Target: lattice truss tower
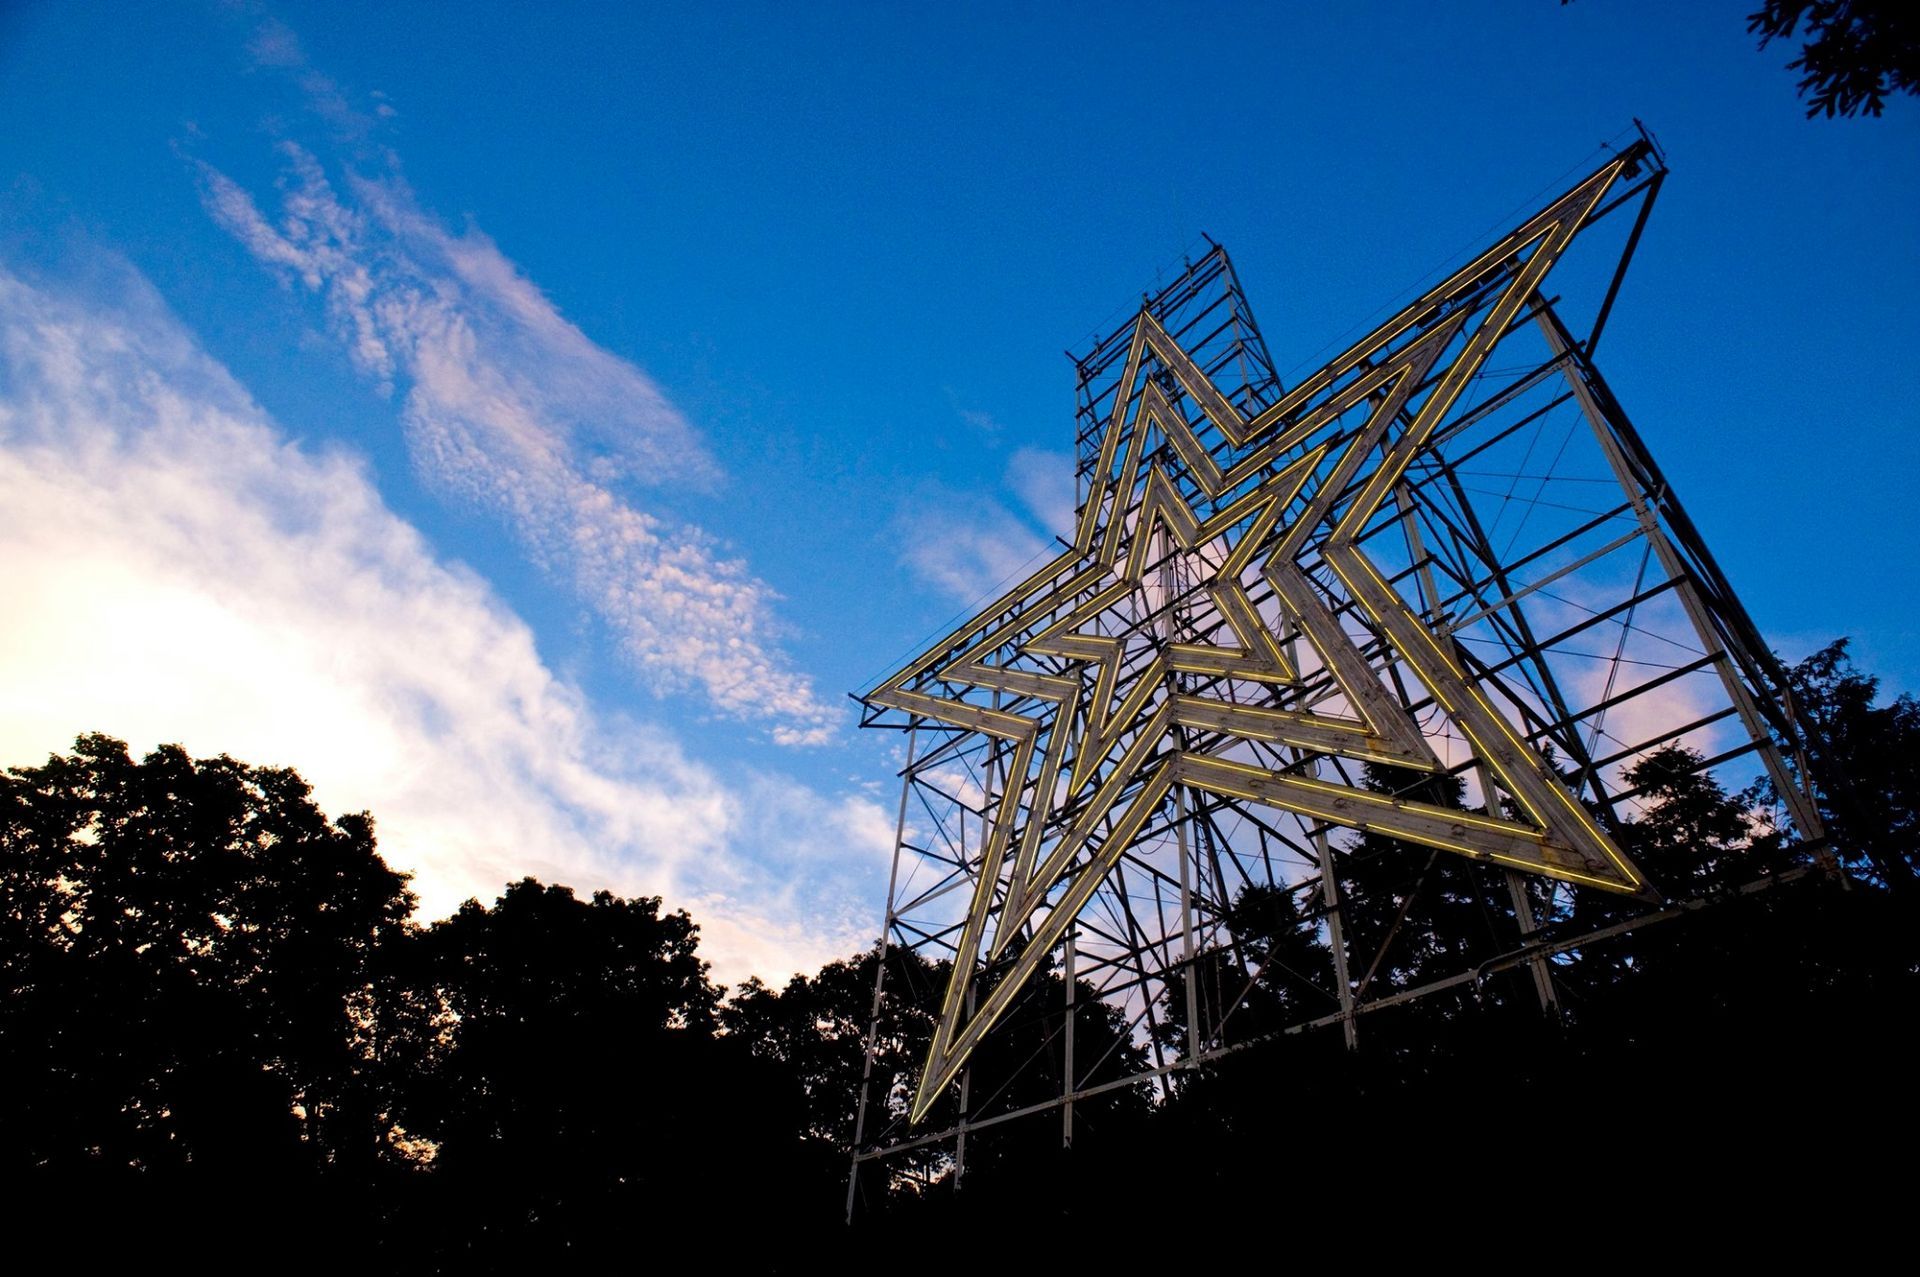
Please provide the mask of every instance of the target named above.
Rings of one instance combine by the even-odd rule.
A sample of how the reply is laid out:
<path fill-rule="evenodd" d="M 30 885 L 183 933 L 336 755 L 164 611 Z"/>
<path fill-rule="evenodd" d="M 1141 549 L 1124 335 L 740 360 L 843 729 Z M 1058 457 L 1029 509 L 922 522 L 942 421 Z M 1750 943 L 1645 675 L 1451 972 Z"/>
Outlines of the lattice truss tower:
<path fill-rule="evenodd" d="M 875 1037 L 903 997 L 938 1003 L 932 1046 L 912 1086 L 863 1096 L 855 1152 L 858 1162 L 929 1147 L 1039 1107 L 1073 1106 L 1101 1061 L 1074 1058 L 1073 1015 L 1061 1015 L 1044 1051 L 1058 1093 L 1037 1104 L 1006 1076 L 974 1077 L 979 1045 L 1001 1031 L 1037 972 L 1064 973 L 1067 999 L 1090 984 L 1149 1048 L 1147 1071 L 1098 1086 L 1138 1085 L 1239 1047 L 1236 991 L 1197 988 L 1198 957 L 1233 945 L 1232 902 L 1253 885 L 1288 892 L 1333 955 L 1322 1001 L 1290 1029 L 1340 1026 L 1351 1045 L 1367 1012 L 1502 971 L 1530 972 L 1544 1007 L 1600 935 L 1574 905 L 1587 892 L 1608 900 L 1606 933 L 1671 914 L 1681 901 L 1622 850 L 1619 831 L 1644 805 L 1625 773 L 1652 749 L 1683 742 L 1732 791 L 1764 774 L 1777 792 L 1772 818 L 1804 841 L 1819 842 L 1782 674 L 1593 360 L 1600 336 L 1667 168 L 1644 134 L 1302 381 L 1282 384 L 1224 249 L 1215 245 L 1078 361 L 1077 520 L 1071 544 L 861 697 L 866 724 L 903 730 L 905 766 L 884 943 L 953 967 L 941 990 L 875 990 Z M 1352 946 L 1339 907 L 1356 831 L 1392 836 L 1410 857 L 1457 856 L 1477 863 L 1503 908 L 1497 950 L 1468 970 L 1409 989 L 1371 978 L 1392 955 Z M 1464 784 L 1462 809 L 1421 801 L 1434 774 Z M 1174 1000 L 1186 1006 L 1181 1040 L 1155 1031 Z"/>

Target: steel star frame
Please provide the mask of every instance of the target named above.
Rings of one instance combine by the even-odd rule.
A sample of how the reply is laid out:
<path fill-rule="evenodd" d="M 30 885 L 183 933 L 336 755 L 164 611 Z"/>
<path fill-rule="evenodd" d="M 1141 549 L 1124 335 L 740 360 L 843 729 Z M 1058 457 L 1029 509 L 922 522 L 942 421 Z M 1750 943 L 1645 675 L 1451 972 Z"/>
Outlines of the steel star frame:
<path fill-rule="evenodd" d="M 1645 132 L 1300 383 L 1282 386 L 1224 249 L 1215 244 L 1078 360 L 1078 514 L 1072 544 L 861 697 L 865 723 L 906 732 L 895 855 L 882 942 L 951 964 L 928 1054 L 911 1096 L 861 1094 L 849 1211 L 863 1163 L 941 1145 L 963 1173 L 969 1130 L 1054 1108 L 1071 1143 L 1075 1101 L 1115 1087 L 1157 1084 L 1248 1042 L 1234 1021 L 1246 991 L 1200 989 L 1205 953 L 1233 945 L 1233 900 L 1253 885 L 1290 893 L 1332 955 L 1323 1006 L 1285 1031 L 1338 1026 L 1354 1046 L 1362 1014 L 1515 970 L 1548 1012 L 1586 947 L 1684 908 L 1622 850 L 1617 832 L 1637 807 L 1626 769 L 1663 743 L 1690 744 L 1708 768 L 1744 784 L 1757 761 L 1779 798 L 1772 818 L 1815 845 L 1822 833 L 1794 754 L 1798 735 L 1781 673 L 1592 360 L 1667 168 Z M 1346 830 L 1476 862 L 1504 889 L 1503 937 L 1467 971 L 1410 988 L 1376 977 L 1396 937 L 1358 953 L 1341 924 Z M 1041 971 L 1062 970 L 1066 1004 L 1044 1032 L 1058 1096 L 1018 1104 L 1012 1077 L 972 1077 L 976 1054 Z M 1073 999 L 1090 986 L 1150 1049 L 1151 1067 L 1114 1078 L 1075 1058 Z M 1607 892 L 1620 906 L 1605 929 L 1575 923 L 1572 892 Z M 1422 799 L 1422 777 L 1458 778 L 1467 796 L 1459 807 Z M 868 1075 L 890 996 L 882 962 L 868 1041 Z M 926 1118 L 958 1086 L 957 1115 L 933 1132 Z M 1185 1042 L 1171 1044 L 1158 1019 L 1177 1001 Z"/>

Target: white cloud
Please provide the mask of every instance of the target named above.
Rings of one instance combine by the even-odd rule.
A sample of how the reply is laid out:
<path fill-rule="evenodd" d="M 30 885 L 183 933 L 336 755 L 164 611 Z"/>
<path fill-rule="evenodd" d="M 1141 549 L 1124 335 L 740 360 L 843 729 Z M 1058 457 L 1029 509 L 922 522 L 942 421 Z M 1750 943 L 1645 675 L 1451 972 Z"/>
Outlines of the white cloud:
<path fill-rule="evenodd" d="M 1071 455 L 1024 447 L 1010 457 L 1003 481 L 1029 517 L 1021 517 L 1003 502 L 982 493 L 957 492 L 929 484 L 897 521 L 904 562 L 926 583 L 962 603 L 974 604 L 1005 588 L 1061 548 L 1053 538 L 1071 535 L 1075 511 L 1073 461 Z M 1048 535 L 1036 533 L 1035 523 Z"/>
<path fill-rule="evenodd" d="M 880 931 L 879 895 L 883 894 L 893 847 L 893 819 L 877 801 L 859 793 L 827 796 L 782 776 L 751 776 L 739 806 L 740 820 L 735 837 L 764 851 L 746 875 L 737 866 L 717 875 L 694 903 L 694 916 L 717 919 L 702 934 L 740 956 L 740 965 L 775 983 L 871 945 Z"/>
<path fill-rule="evenodd" d="M 371 111 L 355 104 L 337 82 L 311 66 L 296 32 L 277 19 L 269 18 L 259 24 L 245 46 L 252 68 L 283 73 L 299 85 L 309 110 L 330 125 L 341 138 L 358 140 L 366 137 L 378 119 L 390 118 L 397 113 L 384 101 L 385 95 L 377 91 L 369 95 Z"/>
<path fill-rule="evenodd" d="M 697 688 L 722 714 L 765 722 L 779 744 L 819 744 L 833 736 L 839 717 L 781 652 L 776 593 L 702 529 L 636 505 L 627 493 L 646 485 L 712 489 L 721 471 L 696 432 L 647 374 L 597 345 L 574 325 L 476 228 L 455 235 L 419 207 L 403 179 L 347 177 L 344 195 L 310 153 L 287 142 L 277 218 L 270 221 L 250 194 L 211 166 L 200 165 L 208 211 L 259 260 L 322 298 L 330 324 L 356 366 L 386 393 L 405 387 L 402 414 L 415 466 L 437 488 L 506 518 L 542 567 L 570 579 L 579 596 L 608 624 L 637 671 L 658 692 Z"/>
<path fill-rule="evenodd" d="M 255 67 L 282 69 L 300 68 L 306 64 L 304 51 L 296 34 L 282 22 L 270 18 L 258 26 L 247 44 L 247 51 Z"/>
<path fill-rule="evenodd" d="M 967 425 L 978 431 L 989 439 L 997 438 L 1002 429 L 1000 423 L 989 413 L 977 410 L 956 407 L 957 414 Z"/>
<path fill-rule="evenodd" d="M 1077 506 L 1074 457 L 1068 453 L 1026 447 L 1011 455 L 1007 469 L 1007 483 L 1026 508 L 1048 533 L 1063 538 L 1072 536 Z"/>
<path fill-rule="evenodd" d="M 0 597 L 0 764 L 32 763 L 94 729 L 121 737 L 139 751 L 163 742 L 299 769 L 327 811 L 373 810 L 388 861 L 413 873 L 425 915 L 442 914 L 470 895 L 488 899 L 524 873 L 590 890 L 657 895 L 694 913 L 718 976 L 779 975 L 851 949 L 874 924 L 890 831 L 880 806 L 862 796 L 828 797 L 777 777 L 727 783 L 654 727 L 607 721 L 543 665 L 530 630 L 471 571 L 439 561 L 417 531 L 386 508 L 357 458 L 295 447 L 175 322 L 144 280 L 122 266 L 107 272 L 108 306 L 34 286 L 0 267 Z"/>
<path fill-rule="evenodd" d="M 928 494 L 899 519 L 904 561 L 923 581 L 960 602 L 973 605 L 1016 579 L 1024 569 L 1031 572 L 1049 552 L 1049 544 L 1007 509 L 991 499 L 948 493 Z"/>

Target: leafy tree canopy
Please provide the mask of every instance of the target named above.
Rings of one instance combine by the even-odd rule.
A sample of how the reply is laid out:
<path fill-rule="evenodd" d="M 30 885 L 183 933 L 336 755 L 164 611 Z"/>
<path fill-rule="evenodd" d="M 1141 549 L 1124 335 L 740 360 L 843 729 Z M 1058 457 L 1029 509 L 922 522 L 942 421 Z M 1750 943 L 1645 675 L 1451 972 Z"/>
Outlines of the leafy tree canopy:
<path fill-rule="evenodd" d="M 1843 861 L 1905 895 L 1916 887 L 1916 863 L 1920 856 L 1920 702 L 1905 694 L 1886 704 L 1878 703 L 1878 680 L 1854 667 L 1844 638 L 1807 657 L 1788 673 L 1796 711 L 1807 729 L 1808 764 L 1828 834 Z"/>
<path fill-rule="evenodd" d="M 1908 0 L 1766 0 L 1764 7 L 1748 16 L 1748 32 L 1759 35 L 1762 50 L 1776 39 L 1792 39 L 1804 25 L 1805 38 L 1799 56 L 1787 63 L 1787 69 L 1805 72 L 1797 88 L 1807 103 L 1807 116 L 1881 116 L 1888 93 L 1920 93 L 1920 15 Z"/>
<path fill-rule="evenodd" d="M 854 1114 L 865 1096 L 868 1138 L 900 1139 L 948 966 L 888 948 L 881 1024 L 868 1036 L 883 951 L 872 948 L 774 988 L 752 980 L 727 997 L 709 980 L 694 920 L 652 898 L 586 897 L 527 878 L 426 927 L 411 922 L 406 878 L 381 862 L 368 816 L 325 817 L 296 773 L 162 747 L 136 761 L 120 741 L 85 735 L 71 754 L 0 774 L 0 1175 L 28 1181 L 67 1217 L 84 1201 L 143 1262 L 169 1246 L 197 1259 L 278 1244 L 281 1267 L 483 1271 L 699 1252 L 707 1266 L 784 1272 L 843 1246 L 911 1246 L 989 1221 L 1073 1228 L 1079 1260 L 1150 1262 L 1160 1241 L 1189 1261 L 1194 1219 L 1267 1226 L 1278 1186 L 1372 1184 L 1339 1204 L 1356 1223 L 1377 1206 L 1414 1220 L 1419 1208 L 1380 1168 L 1428 1165 L 1459 1182 L 1501 1183 L 1521 1164 L 1557 1192 L 1540 1149 L 1656 1203 L 1689 1200 L 1699 1186 L 1848 1164 L 1855 1132 L 1911 1131 L 1916 1115 L 1905 1030 L 1920 1002 L 1912 920 L 1920 799 L 1920 706 L 1853 667 L 1843 640 L 1792 668 L 1788 684 L 1807 738 L 1798 754 L 1849 882 L 1809 873 L 1758 892 L 1732 889 L 1812 860 L 1770 820 L 1764 787 L 1729 793 L 1695 751 L 1670 745 L 1633 762 L 1614 830 L 1685 916 L 1598 939 L 1553 962 L 1551 1015 L 1524 968 L 1456 978 L 1511 945 L 1519 907 L 1503 871 L 1369 833 L 1344 838 L 1342 903 L 1352 981 L 1376 999 L 1454 976 L 1440 993 L 1375 1009 L 1349 1053 L 1339 1033 L 1275 1034 L 1336 1007 L 1329 913 L 1312 891 L 1246 886 L 1186 980 L 1122 1009 L 1052 963 L 1029 982 L 970 1062 L 965 1179 L 950 1144 L 929 1143 L 861 1175 L 862 1233 L 841 1231 Z M 1618 902 L 1521 882 L 1538 922 L 1571 935 L 1632 916 Z M 1113 1166 L 1179 1167 L 1143 1206 L 1168 1227 L 1114 1230 Z M 1461 780 L 1371 767 L 1365 784 L 1446 807 L 1472 802 Z M 1187 1053 L 1191 1013 L 1206 1045 L 1251 1046 L 1147 1087 L 1132 1080 Z M 1056 1115 L 994 1122 L 1060 1095 L 1071 1037 L 1078 1086 L 1071 1153 Z M 104 1267 L 100 1238 L 73 1237 L 67 1259 Z M 940 1130 L 962 1115 L 955 1087 L 927 1123 Z M 1882 1182 L 1856 1172 L 1848 1190 L 1866 1201 Z"/>
<path fill-rule="evenodd" d="M 377 1134 L 360 1096 L 364 1032 L 375 944 L 401 927 L 414 902 L 404 881 L 375 854 L 372 819 L 360 814 L 329 822 L 295 772 L 219 758 L 195 760 L 177 746 L 160 747 L 136 763 L 120 741 L 94 734 L 77 739 L 74 754 L 0 774 L 0 1150 L 14 1163 L 136 1171 L 175 1167 L 246 1172 L 298 1161 L 365 1157 Z"/>

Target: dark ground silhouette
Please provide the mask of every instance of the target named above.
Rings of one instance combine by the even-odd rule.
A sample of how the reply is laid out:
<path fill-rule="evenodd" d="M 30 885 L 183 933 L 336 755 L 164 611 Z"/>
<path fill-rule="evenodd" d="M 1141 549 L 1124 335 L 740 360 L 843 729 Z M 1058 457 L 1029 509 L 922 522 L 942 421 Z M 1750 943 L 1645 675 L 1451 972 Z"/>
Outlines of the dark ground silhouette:
<path fill-rule="evenodd" d="M 1330 1031 L 1260 1045 L 1180 1077 L 1171 1099 L 1124 1086 L 1079 1106 L 1074 1152 L 1061 1153 L 1056 1119 L 1011 1122 L 973 1135 L 963 1193 L 936 1150 L 865 1176 L 856 1226 L 842 1223 L 847 1158 L 877 952 L 858 953 L 775 989 L 753 981 L 725 997 L 698 957 L 695 921 L 660 904 L 522 881 L 433 925 L 414 924 L 405 879 L 381 862 L 367 817 L 325 818 L 295 773 L 162 748 L 136 761 L 117 740 L 82 736 L 71 754 L 0 774 L 0 1155 L 15 1249 L 83 1270 L 160 1259 L 305 1270 L 487 1271 L 579 1262 L 637 1268 L 678 1259 L 729 1270 L 794 1271 L 893 1254 L 1030 1256 L 1010 1239 L 1057 1225 L 1058 1265 L 1382 1257 L 1413 1248 L 1568 1246 L 1569 1239 L 1677 1237 L 1725 1251 L 1731 1239 L 1841 1228 L 1841 1240 L 1893 1222 L 1910 1189 L 1915 1086 L 1907 1034 L 1920 1000 L 1914 873 L 1920 710 L 1909 697 L 1885 704 L 1837 643 L 1793 671 L 1823 806 L 1850 881 L 1816 872 L 1599 946 L 1557 972 L 1564 1014 L 1543 1018 L 1524 970 L 1366 1017 L 1357 1054 Z M 1667 750 L 1635 769 L 1656 804 L 1623 834 L 1630 854 L 1676 899 L 1808 865 L 1812 854 L 1747 820 L 1758 794 L 1730 795 Z M 1389 925 L 1412 878 L 1429 877 L 1376 986 L 1407 987 L 1481 957 L 1477 917 L 1505 884 L 1472 863 L 1356 838 L 1348 919 L 1362 945 Z M 1206 955 L 1202 987 L 1237 987 L 1264 969 L 1237 1022 L 1256 1030 L 1298 1020 L 1330 958 L 1291 895 L 1251 890 L 1235 906 L 1235 948 Z M 876 1112 L 901 1104 L 927 1045 L 944 968 L 896 950 L 871 1092 Z M 1037 977 L 975 1060 L 979 1074 L 1018 1076 L 1007 1106 L 1050 1093 L 1064 990 L 1057 968 Z M 1150 1047 L 1088 995 L 1075 1014 L 1081 1055 L 1115 1078 L 1141 1066 Z M 1177 1047 L 1185 1008 L 1167 1002 L 1156 1031 Z M 1397 791 L 1415 779 L 1379 768 L 1369 783 Z"/>

